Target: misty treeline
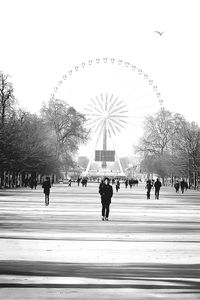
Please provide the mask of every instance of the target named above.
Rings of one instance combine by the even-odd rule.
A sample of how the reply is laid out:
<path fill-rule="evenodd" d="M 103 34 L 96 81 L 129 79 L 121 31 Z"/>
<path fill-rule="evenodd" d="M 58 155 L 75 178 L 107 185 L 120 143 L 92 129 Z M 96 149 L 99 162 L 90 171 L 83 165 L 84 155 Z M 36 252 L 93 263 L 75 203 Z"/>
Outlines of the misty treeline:
<path fill-rule="evenodd" d="M 188 180 L 190 185 L 194 186 L 196 188 L 198 184 L 198 178 L 200 171 L 200 127 L 194 122 L 188 122 L 182 115 L 162 109 L 159 112 L 152 116 L 147 116 L 144 125 L 144 134 L 136 148 L 136 151 L 141 154 L 142 158 L 141 165 L 141 170 L 150 174 L 156 174 L 164 179 L 171 178 L 171 184 L 178 178 L 184 178 Z"/>
<path fill-rule="evenodd" d="M 0 187 L 14 187 L 22 185 L 30 178 L 36 178 L 39 174 L 44 175 L 55 174 L 59 175 L 59 171 L 74 165 L 73 157 L 80 144 L 86 142 L 88 135 L 88 131 L 84 128 L 85 117 L 64 101 L 52 99 L 47 104 L 43 104 L 41 108 L 40 114 L 35 114 L 25 111 L 18 106 L 14 94 L 13 86 L 8 75 L 0 73 Z"/>
<path fill-rule="evenodd" d="M 39 114 L 35 114 L 25 111 L 19 107 L 15 98 L 14 93 L 13 86 L 8 75 L 0 73 L 0 187 L 9 187 L 23 185 L 29 177 L 34 178 L 39 175 L 57 174 L 59 176 L 61 170 L 65 171 L 75 165 L 74 156 L 80 144 L 88 141 L 89 133 L 85 126 L 86 117 L 78 112 L 64 101 L 56 99 L 49 100 L 48 104 L 43 104 Z M 140 166 L 141 172 L 152 174 L 156 174 L 164 179 L 172 178 L 171 184 L 177 178 L 187 178 L 190 185 L 197 186 L 200 167 L 200 128 L 196 123 L 187 121 L 182 115 L 173 113 L 164 109 L 160 109 L 155 115 L 147 116 L 144 123 L 144 134 L 135 149 L 142 157 Z"/>

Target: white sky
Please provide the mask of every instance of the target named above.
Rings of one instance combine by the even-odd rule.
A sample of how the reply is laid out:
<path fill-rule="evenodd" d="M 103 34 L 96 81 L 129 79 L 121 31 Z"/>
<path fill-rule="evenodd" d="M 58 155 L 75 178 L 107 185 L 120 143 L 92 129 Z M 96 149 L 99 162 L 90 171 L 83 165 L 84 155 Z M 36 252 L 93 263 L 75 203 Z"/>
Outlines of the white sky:
<path fill-rule="evenodd" d="M 0 47 L 0 70 L 11 75 L 11 79 L 14 85 L 16 97 L 21 105 L 32 111 L 38 111 L 41 106 L 42 101 L 48 101 L 53 89 L 64 73 L 73 66 L 91 58 L 102 57 L 111 57 L 124 59 L 139 67 L 155 81 L 162 95 L 165 107 L 182 114 L 190 121 L 197 121 L 200 125 L 199 110 L 199 102 L 200 96 L 199 79 L 200 61 L 199 57 L 200 49 L 200 23 L 199 10 L 200 2 L 196 0 L 74 0 L 0 0 L 0 26 L 1 30 Z M 154 30 L 165 31 L 161 38 Z"/>

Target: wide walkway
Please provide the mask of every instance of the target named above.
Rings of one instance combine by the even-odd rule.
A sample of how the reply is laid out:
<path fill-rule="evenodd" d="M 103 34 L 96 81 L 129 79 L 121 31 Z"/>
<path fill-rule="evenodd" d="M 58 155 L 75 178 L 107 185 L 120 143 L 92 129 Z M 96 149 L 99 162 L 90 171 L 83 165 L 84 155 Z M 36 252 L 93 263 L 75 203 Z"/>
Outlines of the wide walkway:
<path fill-rule="evenodd" d="M 37 190 L 23 189 L 0 191 L 0 299 L 4 300 L 17 299 L 126 299 L 200 299 L 200 192 L 188 190 L 185 194 L 176 194 L 171 187 L 161 189 L 160 200 L 154 200 L 153 191 L 150 200 L 146 199 L 144 183 L 132 189 L 126 189 L 122 186 L 118 193 L 114 192 L 109 222 L 101 221 L 101 207 L 97 184 L 89 184 L 87 188 L 78 187 L 73 182 L 71 188 L 63 184 L 56 185 L 52 188 L 49 207 L 44 206 L 44 196 L 40 186 Z"/>

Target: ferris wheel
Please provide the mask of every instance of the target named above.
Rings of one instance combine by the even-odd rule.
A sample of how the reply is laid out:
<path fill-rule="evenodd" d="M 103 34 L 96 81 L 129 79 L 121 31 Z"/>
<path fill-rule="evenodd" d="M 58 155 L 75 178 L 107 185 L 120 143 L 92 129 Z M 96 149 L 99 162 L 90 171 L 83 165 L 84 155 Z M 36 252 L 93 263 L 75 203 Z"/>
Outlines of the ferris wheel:
<path fill-rule="evenodd" d="M 64 100 L 81 112 L 86 116 L 86 125 L 91 131 L 91 138 L 90 143 L 92 147 L 90 158 L 91 157 L 87 170 L 88 172 L 93 159 L 95 149 L 102 149 L 105 151 L 111 148 L 117 150 L 129 144 L 142 135 L 142 126 L 145 116 L 157 112 L 164 104 L 157 86 L 147 73 L 140 68 L 124 60 L 112 58 L 95 58 L 81 63 L 66 71 L 55 87 L 50 97 Z M 102 163 L 102 168 L 107 168 L 106 159 L 105 157 Z M 118 156 L 116 154 L 119 163 L 120 173 L 122 170 Z"/>

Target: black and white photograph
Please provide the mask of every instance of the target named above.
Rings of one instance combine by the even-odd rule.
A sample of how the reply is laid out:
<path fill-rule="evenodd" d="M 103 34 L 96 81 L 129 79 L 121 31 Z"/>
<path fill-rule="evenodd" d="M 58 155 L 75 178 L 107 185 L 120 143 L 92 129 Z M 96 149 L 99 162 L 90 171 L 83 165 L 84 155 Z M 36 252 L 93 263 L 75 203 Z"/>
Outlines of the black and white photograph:
<path fill-rule="evenodd" d="M 199 81 L 200 59 L 200 1 L 194 0 L 0 0 L 0 253 L 0 300 L 57 300 L 61 299 L 80 300 L 200 300 L 200 86 Z"/>

